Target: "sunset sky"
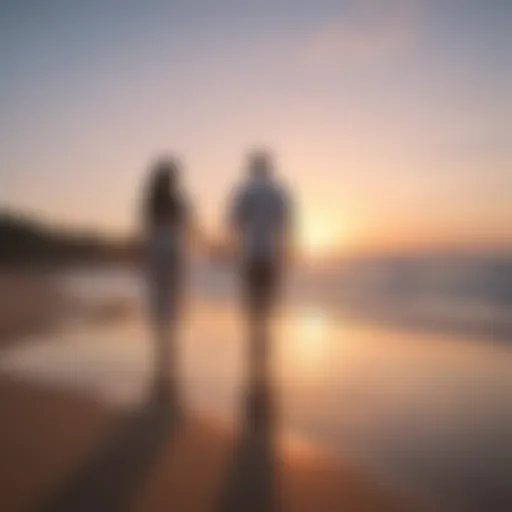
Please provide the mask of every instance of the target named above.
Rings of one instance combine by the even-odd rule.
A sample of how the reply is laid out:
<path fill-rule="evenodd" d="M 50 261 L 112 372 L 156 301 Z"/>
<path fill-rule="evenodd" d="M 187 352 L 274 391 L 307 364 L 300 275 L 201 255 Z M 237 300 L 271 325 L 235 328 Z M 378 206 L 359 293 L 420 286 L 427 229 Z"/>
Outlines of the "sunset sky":
<path fill-rule="evenodd" d="M 112 233 L 127 233 L 136 226 L 138 205 L 149 162 L 160 153 L 174 152 L 184 161 L 184 183 L 201 223 L 215 233 L 224 217 L 227 195 L 243 174 L 243 154 L 256 144 L 272 147 L 279 172 L 297 197 L 303 246 L 312 251 L 342 250 L 357 247 L 412 247 L 458 244 L 512 246 L 512 2 L 508 0 L 139 0 L 0 0 L 0 205 L 35 213 L 52 222 L 88 227 Z"/>

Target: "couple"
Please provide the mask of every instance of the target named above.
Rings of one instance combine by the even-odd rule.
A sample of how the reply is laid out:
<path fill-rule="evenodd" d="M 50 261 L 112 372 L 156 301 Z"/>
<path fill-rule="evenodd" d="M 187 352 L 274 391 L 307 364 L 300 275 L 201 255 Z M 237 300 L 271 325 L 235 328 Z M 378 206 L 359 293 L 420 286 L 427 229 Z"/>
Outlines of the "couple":
<path fill-rule="evenodd" d="M 255 379 L 266 352 L 264 331 L 265 321 L 269 314 L 277 292 L 290 239 L 291 217 L 290 205 L 285 190 L 274 178 L 272 158 L 265 152 L 257 151 L 249 155 L 247 164 L 248 176 L 237 192 L 231 205 L 229 213 L 230 224 L 229 228 L 237 253 L 245 306 L 247 310 L 251 334 L 250 353 L 252 373 L 251 378 Z M 144 205 L 144 222 L 147 246 L 151 314 L 156 331 L 156 356 L 155 390 L 158 396 L 166 395 L 176 390 L 176 383 L 172 381 L 175 375 L 176 355 L 172 353 L 176 344 L 172 338 L 178 317 L 184 282 L 186 255 L 186 239 L 190 224 L 189 210 L 179 185 L 179 166 L 173 159 L 157 162 Z"/>

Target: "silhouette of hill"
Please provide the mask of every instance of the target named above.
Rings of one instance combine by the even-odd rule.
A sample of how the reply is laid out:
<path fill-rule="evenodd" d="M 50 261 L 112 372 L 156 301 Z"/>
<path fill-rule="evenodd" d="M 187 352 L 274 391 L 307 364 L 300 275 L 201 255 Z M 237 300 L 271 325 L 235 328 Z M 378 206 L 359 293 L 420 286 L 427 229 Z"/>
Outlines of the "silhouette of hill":
<path fill-rule="evenodd" d="M 85 263 L 132 262 L 137 259 L 139 243 L 135 239 L 121 240 L 114 240 L 96 233 L 66 230 L 49 226 L 32 217 L 12 212 L 2 212 L 0 216 L 0 265 L 35 264 L 68 263 Z"/>

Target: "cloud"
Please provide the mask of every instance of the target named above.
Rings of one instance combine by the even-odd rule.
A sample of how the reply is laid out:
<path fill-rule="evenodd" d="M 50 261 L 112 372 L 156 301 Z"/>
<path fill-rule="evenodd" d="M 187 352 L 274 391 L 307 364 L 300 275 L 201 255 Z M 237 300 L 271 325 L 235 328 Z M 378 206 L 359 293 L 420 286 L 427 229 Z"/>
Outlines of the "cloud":
<path fill-rule="evenodd" d="M 317 30 L 308 40 L 303 50 L 303 56 L 309 64 L 319 65 L 371 64 L 400 53 L 404 51 L 409 47 L 417 33 L 422 17 L 424 4 L 424 0 L 350 0 L 347 11 L 337 19 Z"/>

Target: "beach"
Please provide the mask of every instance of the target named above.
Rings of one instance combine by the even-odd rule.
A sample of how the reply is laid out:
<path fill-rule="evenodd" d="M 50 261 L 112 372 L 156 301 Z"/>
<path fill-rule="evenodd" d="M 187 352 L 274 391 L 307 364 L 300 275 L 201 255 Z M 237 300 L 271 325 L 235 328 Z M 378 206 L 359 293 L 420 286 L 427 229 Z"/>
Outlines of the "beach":
<path fill-rule="evenodd" d="M 260 433 L 243 422 L 238 425 L 182 408 L 176 417 L 169 402 L 142 397 L 136 404 L 117 407 L 79 389 L 66 389 L 57 381 L 41 381 L 8 375 L 4 373 L 0 378 L 0 413 L 2 417 L 0 432 L 0 450 L 2 454 L 0 469 L 0 510 L 118 510 L 149 511 L 180 510 L 185 511 L 236 510 L 331 511 L 336 510 L 375 511 L 416 510 L 394 491 L 380 487 L 377 483 L 316 450 L 280 437 L 267 425 Z M 64 323 L 62 292 L 47 276 L 11 275 L 3 277 L 3 289 L 2 332 L 5 340 L 4 353 L 18 353 L 16 345 L 30 347 L 40 335 L 46 340 L 62 336 L 62 324 L 56 331 L 49 328 Z M 13 290 L 21 297 L 31 299 L 16 301 L 17 313 L 13 316 Z M 17 318 L 20 328 L 13 328 L 12 318 Z M 111 324 L 109 333 L 120 328 Z M 262 495 L 266 501 L 256 505 Z M 87 326 L 91 318 L 86 313 Z"/>
<path fill-rule="evenodd" d="M 366 510 L 507 511 L 512 500 L 509 489 L 511 406 L 510 348 L 507 344 L 407 329 L 382 328 L 332 316 L 321 304 L 285 311 L 273 321 L 272 357 L 264 394 L 248 385 L 246 331 L 233 301 L 204 299 L 205 293 L 193 290 L 177 339 L 177 400 L 155 400 L 150 388 L 153 368 L 152 339 L 144 311 L 144 287 L 138 274 L 92 270 L 53 277 L 51 287 L 42 289 L 68 298 L 57 323 L 11 336 L 0 351 L 0 376 L 2 419 L 0 445 L 3 455 L 0 496 L 0 510 L 163 510 L 275 510 L 306 511 Z M 249 405 L 256 392 L 258 407 Z"/>
<path fill-rule="evenodd" d="M 16 341 L 24 335 L 43 330 L 53 325 L 62 312 L 62 297 L 54 283 L 45 273 L 37 271 L 30 271 L 19 269 L 4 269 L 0 273 L 0 346 L 4 346 L 12 341 Z"/>
<path fill-rule="evenodd" d="M 0 449 L 2 453 L 0 497 L 0 510 L 16 511 L 33 510 L 38 507 L 49 510 L 114 510 L 114 508 L 98 508 L 98 504 L 124 504 L 129 511 L 206 511 L 222 510 L 222 492 L 227 483 L 237 440 L 237 431 L 193 416 L 184 418 L 174 433 L 170 427 L 158 441 L 158 449 L 153 451 L 151 463 L 139 468 L 141 453 L 133 458 L 131 453 L 146 449 L 148 435 L 154 434 L 160 420 L 144 419 L 121 452 L 110 451 L 111 460 L 101 453 L 126 427 L 126 423 L 137 422 L 137 411 L 127 416 L 84 397 L 50 388 L 38 387 L 2 378 L 0 382 L 0 407 L 3 420 L 0 430 Z M 276 452 L 279 511 L 391 511 L 420 510 L 416 507 L 406 506 L 404 500 L 361 476 L 313 452 L 288 447 Z M 129 479 L 129 470 L 122 464 L 131 461 L 135 473 L 141 471 L 140 480 L 125 488 L 121 477 L 111 470 L 115 469 Z M 242 503 L 240 510 L 253 510 L 250 503 Z M 113 495 L 109 491 L 110 484 L 120 486 Z M 246 484 L 258 486 L 257 475 Z"/>

